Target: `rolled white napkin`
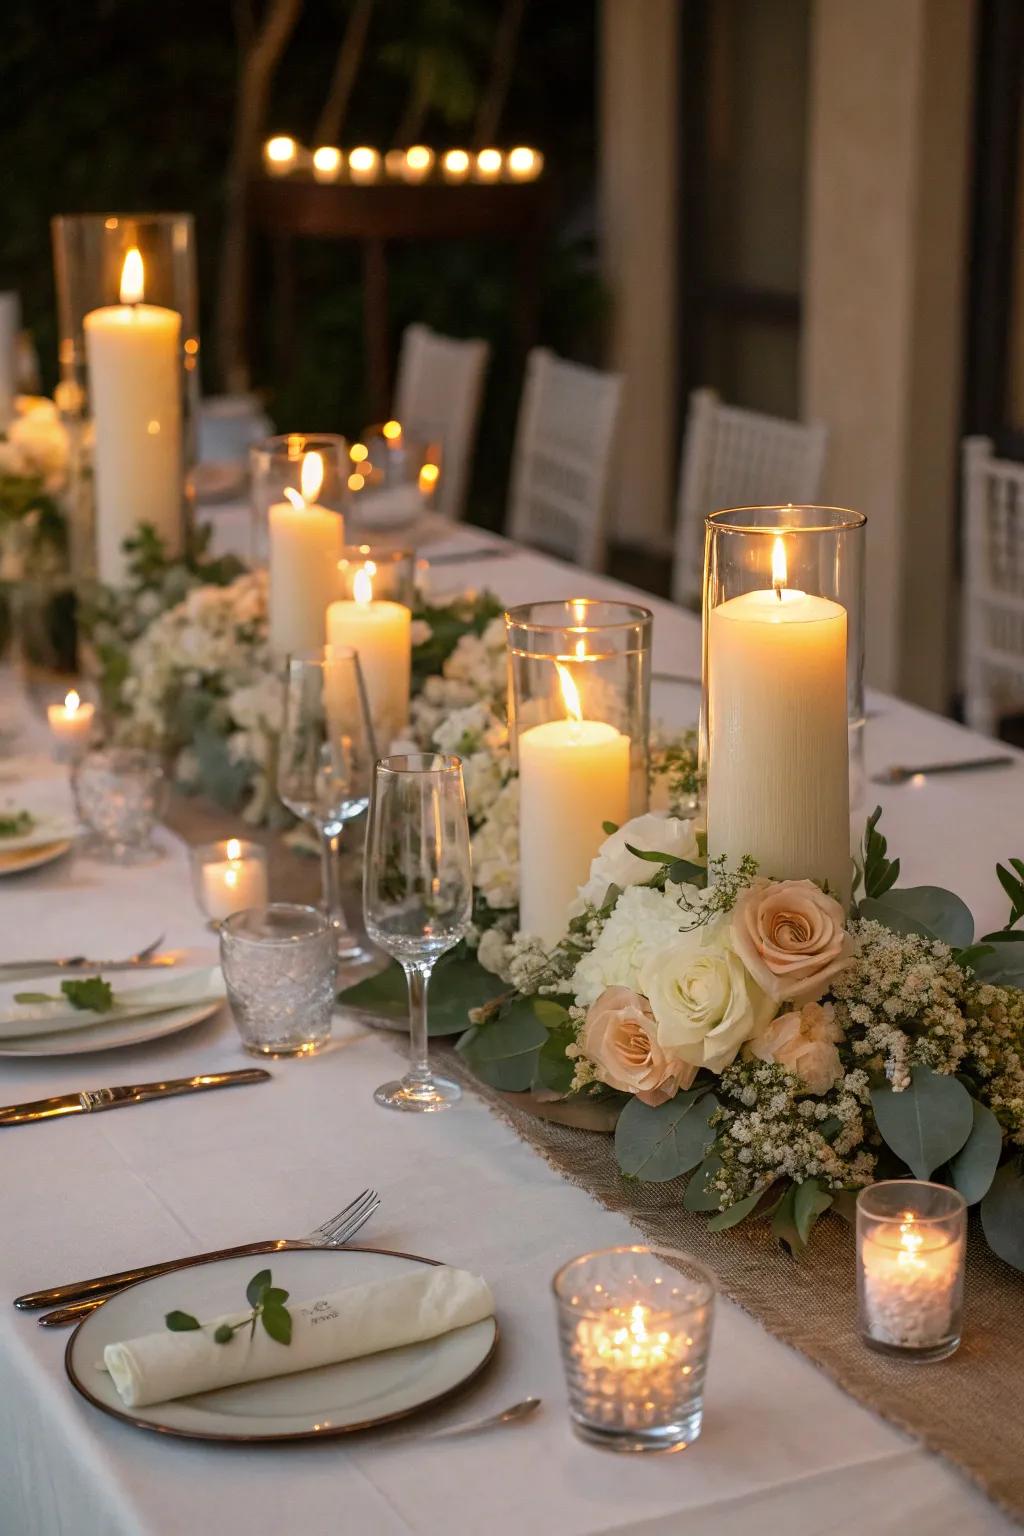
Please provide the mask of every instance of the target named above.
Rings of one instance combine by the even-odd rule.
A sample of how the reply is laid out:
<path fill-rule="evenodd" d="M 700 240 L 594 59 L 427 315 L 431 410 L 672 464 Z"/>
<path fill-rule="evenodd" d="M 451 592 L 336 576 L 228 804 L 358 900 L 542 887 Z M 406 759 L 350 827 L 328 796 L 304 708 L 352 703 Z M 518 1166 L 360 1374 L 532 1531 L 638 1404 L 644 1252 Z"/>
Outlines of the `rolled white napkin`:
<path fill-rule="evenodd" d="M 215 1318 L 199 1331 L 164 1331 L 105 1346 L 103 1363 L 126 1406 L 136 1407 L 341 1362 L 425 1340 L 484 1319 L 494 1313 L 493 1295 L 485 1280 L 464 1270 L 443 1266 L 424 1266 L 395 1279 L 352 1286 L 309 1301 L 287 1305 L 292 1317 L 292 1342 L 286 1346 L 271 1339 L 259 1322 L 254 1335 L 242 1328 L 226 1345 L 214 1342 L 213 1332 L 220 1323 L 236 1323 L 247 1314 L 241 1311 Z"/>

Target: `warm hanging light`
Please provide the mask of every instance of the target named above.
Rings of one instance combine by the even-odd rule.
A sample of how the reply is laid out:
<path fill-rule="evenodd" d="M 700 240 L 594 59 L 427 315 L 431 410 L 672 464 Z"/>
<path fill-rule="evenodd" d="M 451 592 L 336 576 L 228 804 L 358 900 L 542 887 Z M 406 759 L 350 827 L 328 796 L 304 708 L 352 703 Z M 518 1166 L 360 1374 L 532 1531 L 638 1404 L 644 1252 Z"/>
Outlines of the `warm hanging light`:
<path fill-rule="evenodd" d="M 342 155 L 340 149 L 330 146 L 321 146 L 314 151 L 312 159 L 314 179 L 323 182 L 331 182 L 336 181 L 340 173 L 342 162 Z"/>
<path fill-rule="evenodd" d="M 381 431 L 384 438 L 390 442 L 396 442 L 401 438 L 402 430 L 400 423 L 395 420 L 389 420 L 383 424 Z"/>

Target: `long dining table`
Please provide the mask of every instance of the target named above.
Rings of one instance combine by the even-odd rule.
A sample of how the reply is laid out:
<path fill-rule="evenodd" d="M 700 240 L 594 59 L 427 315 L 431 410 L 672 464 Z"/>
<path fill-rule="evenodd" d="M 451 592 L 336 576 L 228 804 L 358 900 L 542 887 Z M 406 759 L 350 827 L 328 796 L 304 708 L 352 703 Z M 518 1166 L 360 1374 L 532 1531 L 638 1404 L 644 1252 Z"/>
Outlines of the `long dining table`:
<path fill-rule="evenodd" d="M 354 1536 L 632 1533 L 731 1536 L 754 1530 L 805 1536 L 859 1532 L 997 1533 L 1017 1528 L 958 1472 L 847 1395 L 811 1363 L 730 1302 L 719 1301 L 702 1436 L 681 1455 L 620 1457 L 584 1444 L 572 1434 L 556 1341 L 550 1280 L 558 1265 L 581 1251 L 638 1240 L 632 1224 L 565 1180 L 471 1092 L 446 1116 L 393 1116 L 373 1104 L 373 1088 L 394 1072 L 401 1040 L 339 1010 L 329 1047 L 317 1057 L 270 1062 L 270 1084 L 0 1131 L 0 1531 L 3 1536 L 236 1536 Z M 538 1395 L 544 1406 L 531 1420 L 468 1439 L 394 1443 L 390 1430 L 313 1443 L 259 1447 L 208 1445 L 144 1432 L 100 1414 L 71 1389 L 63 1365 L 66 1336 L 8 1305 L 16 1293 L 141 1262 L 309 1230 L 370 1184 L 383 1200 L 361 1241 L 444 1260 L 485 1274 L 495 1292 L 503 1339 L 493 1365 L 466 1393 L 429 1417 L 431 1429 Z M 127 955 L 163 932 L 166 944 L 210 951 L 211 937 L 192 898 L 185 843 L 163 828 L 159 864 L 118 869 L 79 855 L 0 882 L 0 960 L 70 951 Z M 1006 768 L 867 787 L 902 863 L 902 883 L 955 884 L 983 926 L 1003 922 L 1004 901 L 993 872 L 1023 826 L 1024 754 Z M 466 563 L 436 563 L 430 574 L 434 592 L 487 586 L 506 603 L 584 595 L 637 600 L 654 610 L 654 658 L 653 715 L 674 726 L 695 721 L 699 703 L 700 622 L 681 609 L 464 525 L 433 526 L 423 551 L 428 557 L 475 551 Z M 60 1059 L 0 1059 L 0 1102 L 248 1065 L 226 1008 L 207 1022 L 151 1044 Z M 949 720 L 872 693 L 865 739 L 868 774 L 894 764 L 979 756 L 992 746 Z M 9 757 L 0 761 L 0 799 L 49 808 L 67 804 L 67 773 L 49 760 L 44 732 L 9 672 L 0 679 L 0 720 Z M 230 517 L 217 515 L 217 541 L 230 543 Z"/>

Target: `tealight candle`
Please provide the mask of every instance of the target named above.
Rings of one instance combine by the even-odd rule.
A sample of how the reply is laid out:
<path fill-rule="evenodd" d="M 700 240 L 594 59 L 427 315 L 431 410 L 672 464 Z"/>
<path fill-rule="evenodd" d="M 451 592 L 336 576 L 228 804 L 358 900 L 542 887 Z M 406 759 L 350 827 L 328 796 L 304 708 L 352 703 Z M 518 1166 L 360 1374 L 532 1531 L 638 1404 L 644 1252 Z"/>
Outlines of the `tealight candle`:
<path fill-rule="evenodd" d="M 451 183 L 462 183 L 468 178 L 471 167 L 470 155 L 464 149 L 451 149 L 444 153 L 441 164 L 442 174 L 445 181 Z"/>
<path fill-rule="evenodd" d="M 414 184 L 425 181 L 430 174 L 435 162 L 434 152 L 426 146 L 415 145 L 408 148 L 405 152 L 401 170 L 402 177 L 407 183 Z"/>
<path fill-rule="evenodd" d="M 260 845 L 235 839 L 200 846 L 192 850 L 194 886 L 199 906 L 215 927 L 235 912 L 264 907 L 268 899 L 268 883 L 265 851 Z"/>
<path fill-rule="evenodd" d="M 547 721 L 522 731 L 518 739 L 520 794 L 520 928 L 537 936 L 549 947 L 565 935 L 570 905 L 589 873 L 591 862 L 605 834 L 602 826 L 609 819 L 620 825 L 630 817 L 630 739 L 611 724 L 584 718 L 579 691 L 570 669 L 556 661 L 567 718 Z"/>
<path fill-rule="evenodd" d="M 544 159 L 540 152 L 525 146 L 518 146 L 509 151 L 506 160 L 506 174 L 510 181 L 525 182 L 537 179 L 543 170 Z"/>
<path fill-rule="evenodd" d="M 356 184 L 370 184 L 377 180 L 380 174 L 381 158 L 377 149 L 366 146 L 357 146 L 348 154 L 349 179 Z"/>
<path fill-rule="evenodd" d="M 265 142 L 263 149 L 263 159 L 265 168 L 269 175 L 276 177 L 286 176 L 295 169 L 298 161 L 298 145 L 292 137 L 285 135 L 276 135 Z"/>
<path fill-rule="evenodd" d="M 554 1278 L 560 1341 L 574 1427 L 583 1438 L 619 1450 L 637 1451 L 677 1449 L 692 1442 L 700 1433 L 703 1413 L 703 1389 L 713 1315 L 714 1283 L 707 1271 L 683 1254 L 636 1245 L 584 1255 L 566 1265 Z"/>
<path fill-rule="evenodd" d="M 875 1184 L 861 1191 L 857 1203 L 858 1284 L 861 1333 L 865 1343 L 883 1353 L 928 1360 L 945 1358 L 959 1346 L 966 1239 L 966 1203 L 956 1190 L 922 1181 L 896 1180 Z"/>
<path fill-rule="evenodd" d="M 358 655 L 379 756 L 387 755 L 393 740 L 401 735 L 408 718 L 411 666 L 411 610 L 402 603 L 374 599 L 373 586 L 377 567 L 371 559 L 352 576 L 352 598 L 335 601 L 327 608 L 326 639 L 329 646 L 354 649 Z"/>
<path fill-rule="evenodd" d="M 77 691 L 69 690 L 63 704 L 54 704 L 47 707 L 48 724 L 54 740 L 55 755 L 58 761 L 67 762 L 74 761 L 83 756 L 87 750 L 92 729 L 95 709 L 92 703 L 82 701 Z"/>
<path fill-rule="evenodd" d="M 503 164 L 503 157 L 500 151 L 494 148 L 486 148 L 476 153 L 474 165 L 474 179 L 479 182 L 497 182 L 501 176 Z"/>
<path fill-rule="evenodd" d="M 342 167 L 342 154 L 338 148 L 330 146 L 321 146 L 314 151 L 312 158 L 313 175 L 315 180 L 321 183 L 332 183 L 337 181 L 340 175 Z"/>
<path fill-rule="evenodd" d="M 323 456 L 316 452 L 307 452 L 302 458 L 299 493 L 286 486 L 285 501 L 271 505 L 268 512 L 270 589 L 269 596 L 269 635 L 271 648 L 277 656 L 295 655 L 322 649 L 324 614 L 335 593 L 335 572 L 344 542 L 343 516 L 317 504 L 324 478 Z"/>

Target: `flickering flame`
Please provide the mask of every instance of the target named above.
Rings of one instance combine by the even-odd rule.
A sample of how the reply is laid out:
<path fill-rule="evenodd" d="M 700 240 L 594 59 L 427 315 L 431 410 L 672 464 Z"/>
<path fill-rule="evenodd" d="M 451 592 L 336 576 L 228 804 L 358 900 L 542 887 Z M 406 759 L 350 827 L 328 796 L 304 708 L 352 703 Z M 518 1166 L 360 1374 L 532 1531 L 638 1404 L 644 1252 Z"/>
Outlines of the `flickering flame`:
<path fill-rule="evenodd" d="M 232 838 L 227 841 L 226 852 L 228 861 L 234 862 L 240 859 L 241 855 L 241 844 L 238 839 Z"/>
<path fill-rule="evenodd" d="M 400 423 L 395 420 L 390 420 L 381 427 L 382 434 L 386 440 L 394 442 L 400 440 L 402 431 Z"/>
<path fill-rule="evenodd" d="M 300 475 L 300 483 L 302 499 L 307 505 L 316 501 L 323 484 L 324 474 L 323 456 L 317 452 L 307 452 L 303 458 Z"/>
<path fill-rule="evenodd" d="M 555 665 L 560 684 L 567 717 L 577 722 L 581 722 L 583 718 L 580 696 L 576 683 L 569 669 L 561 663 L 556 661 Z"/>
<path fill-rule="evenodd" d="M 772 583 L 775 593 L 781 602 L 782 592 L 787 580 L 787 560 L 784 542 L 781 536 L 777 536 L 774 541 L 772 555 Z"/>
<path fill-rule="evenodd" d="M 74 714 L 78 711 L 81 701 L 78 692 L 74 690 L 70 690 L 66 695 L 64 703 L 66 711 L 70 714 Z"/>
<path fill-rule="evenodd" d="M 124 305 L 133 305 L 139 303 L 144 295 L 144 271 L 141 253 L 137 247 L 130 247 L 125 256 L 120 283 L 120 302 Z"/>
<path fill-rule="evenodd" d="M 229 888 L 233 889 L 238 885 L 239 873 L 238 868 L 232 865 L 225 872 L 225 885 Z"/>
<path fill-rule="evenodd" d="M 582 661 L 586 659 L 586 645 L 585 641 L 581 636 L 575 643 L 575 654 L 577 659 Z"/>
<path fill-rule="evenodd" d="M 353 599 L 359 606 L 368 606 L 373 600 L 373 576 L 377 570 L 374 562 L 369 561 L 360 570 L 356 572 L 353 581 Z"/>
<path fill-rule="evenodd" d="M 291 487 L 285 487 L 283 493 L 286 498 L 294 509 L 298 511 L 303 511 L 305 504 L 301 495 Z"/>

